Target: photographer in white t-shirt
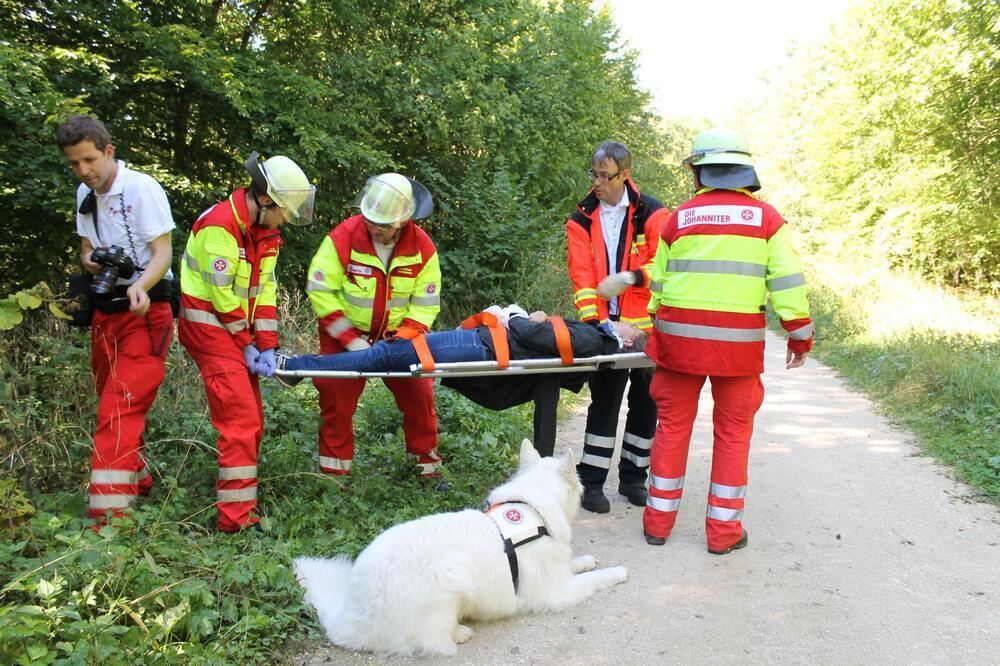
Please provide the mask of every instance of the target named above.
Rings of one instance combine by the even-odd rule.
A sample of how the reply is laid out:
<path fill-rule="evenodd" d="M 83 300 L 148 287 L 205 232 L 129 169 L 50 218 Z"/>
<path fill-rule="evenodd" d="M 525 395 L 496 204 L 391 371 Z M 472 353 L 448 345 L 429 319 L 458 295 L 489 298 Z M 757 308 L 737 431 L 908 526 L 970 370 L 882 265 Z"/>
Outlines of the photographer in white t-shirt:
<path fill-rule="evenodd" d="M 81 184 L 77 191 L 77 231 L 81 239 L 81 264 L 95 277 L 90 287 L 95 305 L 91 326 L 92 338 L 91 362 L 99 397 L 88 513 L 100 527 L 110 514 L 121 516 L 135 501 L 138 494 L 147 494 L 153 483 L 141 454 L 146 417 L 165 374 L 165 359 L 173 334 L 173 318 L 170 307 L 171 233 L 174 227 L 168 201 L 162 187 L 152 177 L 135 171 L 115 159 L 115 149 L 104 123 L 88 115 L 75 115 L 57 129 L 57 143 Z"/>

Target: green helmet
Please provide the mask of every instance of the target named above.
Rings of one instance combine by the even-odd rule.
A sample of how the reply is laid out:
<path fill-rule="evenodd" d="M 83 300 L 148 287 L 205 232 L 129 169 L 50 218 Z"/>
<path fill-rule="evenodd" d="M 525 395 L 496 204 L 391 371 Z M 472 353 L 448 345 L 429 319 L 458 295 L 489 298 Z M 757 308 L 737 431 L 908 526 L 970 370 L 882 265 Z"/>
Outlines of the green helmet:
<path fill-rule="evenodd" d="M 753 166 L 747 138 L 738 131 L 726 128 L 714 128 L 701 132 L 694 141 L 691 154 L 683 160 L 683 164 L 693 166 L 720 164 Z"/>
<path fill-rule="evenodd" d="M 280 155 L 263 160 L 255 150 L 245 163 L 245 167 L 250 174 L 257 190 L 268 195 L 282 210 L 289 222 L 296 225 L 308 225 L 312 220 L 315 197 L 315 186 L 310 184 L 302 169 L 290 158 Z"/>

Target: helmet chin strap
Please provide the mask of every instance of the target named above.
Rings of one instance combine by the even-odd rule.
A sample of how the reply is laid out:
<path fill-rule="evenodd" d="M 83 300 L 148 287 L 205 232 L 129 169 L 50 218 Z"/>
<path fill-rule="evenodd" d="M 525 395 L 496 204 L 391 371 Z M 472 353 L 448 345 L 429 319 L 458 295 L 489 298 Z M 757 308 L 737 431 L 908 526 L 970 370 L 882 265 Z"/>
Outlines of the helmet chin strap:
<path fill-rule="evenodd" d="M 251 187 L 250 191 L 257 209 L 254 225 L 259 227 L 263 215 L 266 213 L 266 210 L 277 206 L 277 204 L 273 203 L 265 205 L 260 202 L 257 194 Z"/>

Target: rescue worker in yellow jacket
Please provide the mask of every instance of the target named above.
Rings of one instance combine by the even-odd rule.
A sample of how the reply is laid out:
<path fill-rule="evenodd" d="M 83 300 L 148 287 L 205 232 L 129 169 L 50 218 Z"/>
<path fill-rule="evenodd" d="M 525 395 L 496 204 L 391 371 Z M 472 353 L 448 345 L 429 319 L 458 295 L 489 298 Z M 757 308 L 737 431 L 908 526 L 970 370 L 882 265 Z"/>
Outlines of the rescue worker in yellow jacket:
<path fill-rule="evenodd" d="M 308 275 L 307 292 L 319 321 L 320 354 L 365 350 L 380 339 L 411 339 L 428 332 L 440 309 L 441 270 L 437 251 L 428 234 L 413 221 L 428 217 L 433 210 L 433 199 L 423 184 L 396 173 L 386 173 L 370 178 L 356 202 L 361 212 L 341 222 L 325 236 L 311 263 Z M 350 472 L 354 451 L 353 417 L 366 379 L 317 379 L 312 380 L 318 391 L 322 419 L 318 443 L 321 472 L 344 476 Z M 432 379 L 384 379 L 402 413 L 406 450 L 414 459 L 422 476 L 435 479 L 440 490 L 448 487 L 440 480 L 441 460 L 437 452 L 438 436 Z"/>
<path fill-rule="evenodd" d="M 689 444 L 700 394 L 706 378 L 710 378 L 714 408 L 714 441 L 706 523 L 708 552 L 721 555 L 748 545 L 748 536 L 742 524 L 747 483 L 747 467 L 754 417 L 763 400 L 762 372 L 766 325 L 764 312 L 768 293 L 777 316 L 788 335 L 786 368 L 803 366 L 811 348 L 813 331 L 800 259 L 792 245 L 791 230 L 774 208 L 751 194 L 760 188 L 746 138 L 737 131 L 721 128 L 703 132 L 695 139 L 691 155 L 683 161 L 693 172 L 696 195 L 673 212 L 663 226 L 653 266 L 649 311 L 654 317 L 654 331 L 646 352 L 657 363 L 650 392 L 656 402 L 659 421 L 652 447 L 649 494 L 642 521 L 648 544 L 664 545 L 675 523 L 684 486 Z"/>
<path fill-rule="evenodd" d="M 281 155 L 264 160 L 254 151 L 244 165 L 251 177 L 251 186 L 235 190 L 228 198 L 203 212 L 191 230 L 181 264 L 181 309 L 178 328 L 179 339 L 198 366 L 206 387 L 212 423 L 220 434 L 217 442 L 219 469 L 217 485 L 218 530 L 233 533 L 257 524 L 257 458 L 263 431 L 263 416 L 258 377 L 274 375 L 278 334 L 275 269 L 281 240 L 279 226 L 287 222 L 302 226 L 311 222 L 316 189 L 293 160 Z"/>

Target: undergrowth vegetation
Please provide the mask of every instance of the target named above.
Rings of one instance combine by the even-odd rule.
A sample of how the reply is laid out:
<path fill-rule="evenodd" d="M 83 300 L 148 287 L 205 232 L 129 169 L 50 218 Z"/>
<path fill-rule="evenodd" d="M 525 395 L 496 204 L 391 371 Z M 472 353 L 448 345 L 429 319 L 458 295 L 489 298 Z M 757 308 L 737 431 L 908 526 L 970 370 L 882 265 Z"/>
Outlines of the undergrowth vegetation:
<path fill-rule="evenodd" d="M 209 422 L 203 385 L 191 360 L 176 343 L 170 352 L 167 378 L 148 421 L 146 452 L 156 482 L 150 498 L 141 498 L 134 514 L 95 533 L 85 517 L 93 415 L 96 401 L 92 394 L 86 335 L 32 312 L 22 326 L 5 334 L 0 346 L 6 362 L 0 371 L 0 432 L 3 469 L 0 480 L 4 538 L 0 544 L 0 663 L 263 663 L 295 650 L 298 642 L 320 637 L 314 614 L 301 604 L 301 592 L 292 572 L 291 558 L 302 555 L 357 554 L 373 537 L 390 525 L 433 512 L 480 506 L 487 490 L 511 473 L 520 439 L 531 436 L 530 408 L 497 413 L 486 411 L 447 389 L 437 388 L 440 446 L 452 492 L 440 493 L 419 478 L 404 450 L 399 415 L 390 393 L 378 382 L 370 383 L 356 417 L 357 450 L 350 477 L 319 475 L 316 446 L 318 411 L 316 392 L 308 382 L 289 391 L 266 379 L 262 384 L 267 426 L 259 460 L 259 487 L 263 532 L 228 535 L 215 532 L 216 435 Z M 287 345 L 312 349 L 313 321 L 293 300 Z"/>
<path fill-rule="evenodd" d="M 972 485 L 985 498 L 1000 502 L 1000 326 L 995 299 L 972 296 L 960 301 L 955 295 L 881 272 L 861 276 L 845 258 L 838 274 L 821 272 L 810 277 L 810 300 L 818 332 L 816 350 L 821 361 L 839 370 L 853 384 L 864 390 L 898 423 L 917 433 L 919 445 L 939 461 L 955 466 L 958 477 Z M 854 280 L 845 280 L 843 275 L 854 275 Z"/>

